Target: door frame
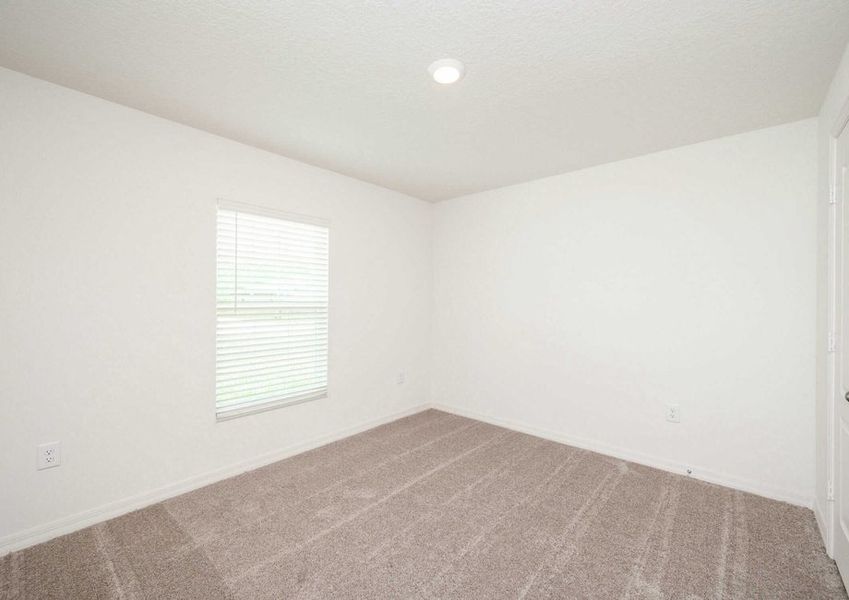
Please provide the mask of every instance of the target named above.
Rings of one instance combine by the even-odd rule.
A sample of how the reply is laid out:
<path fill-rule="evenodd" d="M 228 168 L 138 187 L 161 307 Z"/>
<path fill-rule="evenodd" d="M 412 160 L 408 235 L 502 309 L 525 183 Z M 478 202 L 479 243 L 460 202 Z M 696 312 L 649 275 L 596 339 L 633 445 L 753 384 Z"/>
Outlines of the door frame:
<path fill-rule="evenodd" d="M 849 98 L 848 96 L 828 132 L 828 208 L 827 277 L 828 282 L 826 323 L 827 329 L 826 410 L 826 502 L 823 508 L 815 499 L 815 508 L 822 532 L 828 557 L 833 557 L 837 523 L 835 518 L 834 491 L 837 457 L 836 431 L 837 425 L 836 413 L 838 402 L 843 401 L 843 394 L 840 370 L 843 352 L 849 351 L 849 340 L 840 340 L 844 311 L 849 309 L 842 304 L 843 274 L 845 266 L 849 265 L 849 248 L 843 248 L 843 207 L 836 197 L 838 172 L 837 165 L 837 152 L 838 138 L 849 125 Z"/>

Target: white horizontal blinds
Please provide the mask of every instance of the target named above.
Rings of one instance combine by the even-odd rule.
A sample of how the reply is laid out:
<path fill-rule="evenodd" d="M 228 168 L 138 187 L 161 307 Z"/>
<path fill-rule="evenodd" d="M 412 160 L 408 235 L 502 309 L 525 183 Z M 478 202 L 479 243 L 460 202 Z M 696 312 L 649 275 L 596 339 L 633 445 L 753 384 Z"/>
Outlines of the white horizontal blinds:
<path fill-rule="evenodd" d="M 217 303 L 216 408 L 219 417 L 231 416 L 280 404 L 288 404 L 326 395 L 328 362 L 328 228 L 323 225 L 254 213 L 221 205 L 218 212 L 217 231 Z"/>

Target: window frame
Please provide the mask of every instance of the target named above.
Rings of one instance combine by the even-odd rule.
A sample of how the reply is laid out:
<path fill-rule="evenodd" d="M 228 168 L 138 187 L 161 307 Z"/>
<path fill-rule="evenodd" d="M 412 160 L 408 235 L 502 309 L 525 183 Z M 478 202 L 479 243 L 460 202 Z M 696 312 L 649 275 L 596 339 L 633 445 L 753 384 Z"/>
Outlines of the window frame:
<path fill-rule="evenodd" d="M 215 304 L 213 310 L 215 315 L 213 340 L 215 359 L 213 376 L 216 389 L 213 395 L 213 408 L 216 422 L 227 421 L 241 417 L 271 411 L 281 408 L 329 398 L 331 379 L 331 328 L 330 324 L 332 287 L 331 267 L 332 229 L 330 219 L 290 212 L 264 206 L 250 204 L 219 198 L 216 203 L 215 214 L 215 266 L 214 270 Z M 223 410 L 219 409 L 217 403 L 217 388 L 218 366 L 217 354 L 218 308 L 217 296 L 218 288 L 218 220 L 220 210 L 242 212 L 292 222 L 319 226 L 327 228 L 327 304 L 326 383 L 324 392 L 295 398 L 284 398 L 258 403 L 254 405 L 240 406 Z"/>

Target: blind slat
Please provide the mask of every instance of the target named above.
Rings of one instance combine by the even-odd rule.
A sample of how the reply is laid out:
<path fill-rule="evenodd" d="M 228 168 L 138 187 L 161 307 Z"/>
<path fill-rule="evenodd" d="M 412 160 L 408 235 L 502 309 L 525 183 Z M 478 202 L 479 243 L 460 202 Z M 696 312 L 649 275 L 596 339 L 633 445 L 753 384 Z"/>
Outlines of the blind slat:
<path fill-rule="evenodd" d="M 226 400 L 231 404 L 235 403 L 242 399 L 263 397 L 272 398 L 276 400 L 285 399 L 287 392 L 293 394 L 299 394 L 306 390 L 326 387 L 325 383 L 317 379 L 313 379 L 300 377 L 296 379 L 294 378 L 290 381 L 286 381 L 282 379 L 275 380 L 267 379 L 263 381 L 263 385 L 257 385 L 247 392 L 243 390 L 232 387 L 221 392 L 221 398 Z"/>
<path fill-rule="evenodd" d="M 326 363 L 326 357 L 316 354 L 304 354 L 298 357 L 286 357 L 271 361 L 249 361 L 242 363 L 232 363 L 219 366 L 219 382 L 230 381 L 248 376 L 257 376 L 261 373 L 273 376 L 296 371 L 314 370 L 319 367 L 323 367 Z"/>
<path fill-rule="evenodd" d="M 286 350 L 309 347 L 320 346 L 326 346 L 326 335 L 322 338 L 312 339 L 295 342 L 282 342 L 275 338 L 257 342 L 249 341 L 245 343 L 226 343 L 222 344 L 219 340 L 217 351 L 218 356 L 234 355 L 242 351 L 249 352 L 262 349 L 267 350 Z"/>
<path fill-rule="evenodd" d="M 273 389 L 269 394 L 255 394 L 251 396 L 244 396 L 237 398 L 233 398 L 222 401 L 219 410 L 222 412 L 235 410 L 261 405 L 268 403 L 276 403 L 290 399 L 294 400 L 305 395 L 314 396 L 318 397 L 326 392 L 326 387 L 312 387 L 306 386 L 301 388 L 291 390 L 292 393 L 285 398 L 280 398 Z"/>
<path fill-rule="evenodd" d="M 315 348 L 294 353 L 292 353 L 283 358 L 278 354 L 260 354 L 247 357 L 242 356 L 231 358 L 218 357 L 219 366 L 222 371 L 228 368 L 233 368 L 241 370 L 243 366 L 258 367 L 270 365 L 276 366 L 280 364 L 285 364 L 287 360 L 291 360 L 293 365 L 296 362 L 308 362 L 312 364 L 316 364 L 326 362 L 326 358 L 322 354 L 320 345 Z"/>

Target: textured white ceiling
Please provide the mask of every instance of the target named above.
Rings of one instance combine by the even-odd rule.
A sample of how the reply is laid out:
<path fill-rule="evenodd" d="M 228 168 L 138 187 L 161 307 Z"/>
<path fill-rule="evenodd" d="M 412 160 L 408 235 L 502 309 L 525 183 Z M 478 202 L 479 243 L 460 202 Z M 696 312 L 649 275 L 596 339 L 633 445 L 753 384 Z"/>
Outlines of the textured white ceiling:
<path fill-rule="evenodd" d="M 449 0 L 362 2 L 347 0 L 193 0 L 189 1 L 113 0 L 0 0 L 0 65 L 428 200 L 438 200 L 815 115 L 849 36 L 849 0 L 582 0 Z M 426 68 L 435 58 L 454 57 L 467 63 L 467 76 L 455 86 L 443 87 L 429 80 Z"/>

